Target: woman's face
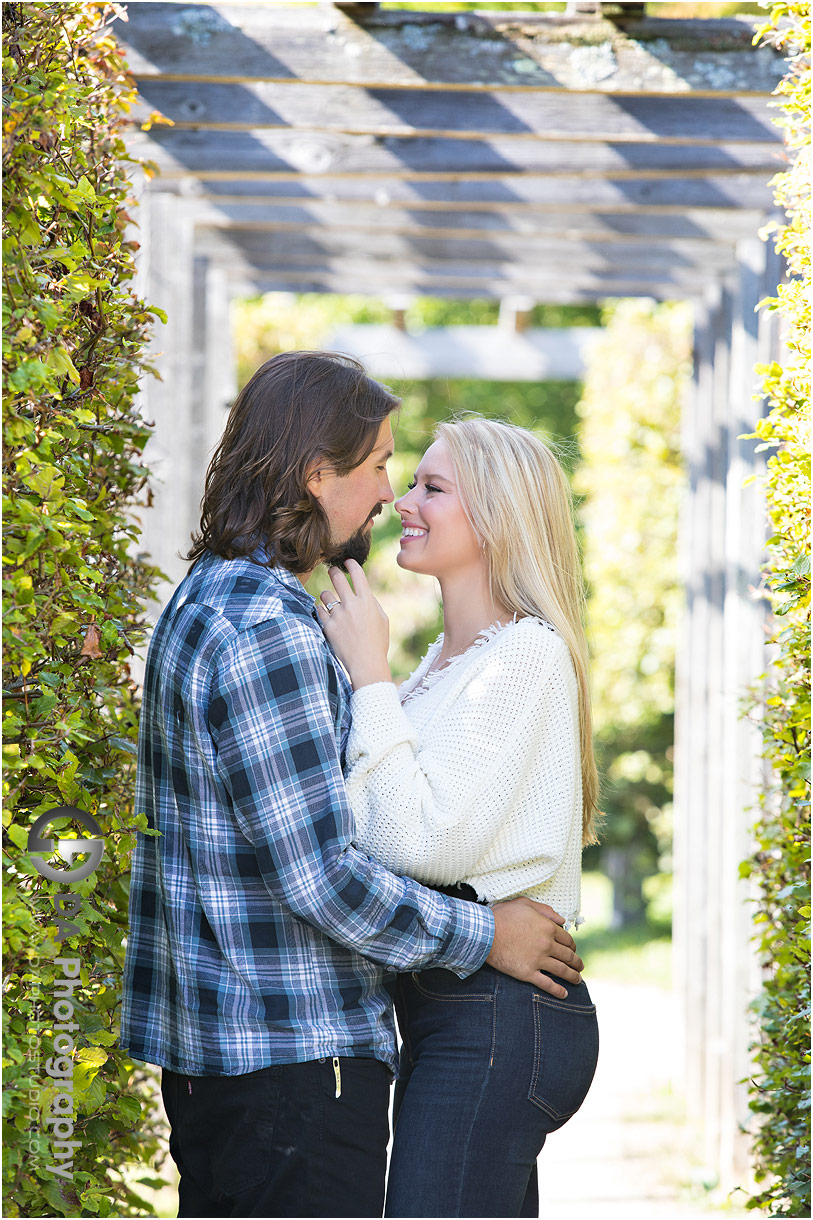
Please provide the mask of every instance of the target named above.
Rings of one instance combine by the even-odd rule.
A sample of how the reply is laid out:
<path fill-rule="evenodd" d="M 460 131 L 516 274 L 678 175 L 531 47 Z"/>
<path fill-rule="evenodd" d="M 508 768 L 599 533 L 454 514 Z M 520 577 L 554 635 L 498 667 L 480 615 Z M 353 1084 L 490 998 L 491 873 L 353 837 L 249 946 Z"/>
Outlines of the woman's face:
<path fill-rule="evenodd" d="M 402 538 L 397 562 L 402 568 L 441 579 L 458 574 L 469 568 L 485 568 L 485 558 L 477 537 L 464 511 L 449 450 L 443 440 L 437 440 L 427 450 L 417 469 L 414 481 L 405 495 L 395 502 L 395 507 L 402 519 Z"/>

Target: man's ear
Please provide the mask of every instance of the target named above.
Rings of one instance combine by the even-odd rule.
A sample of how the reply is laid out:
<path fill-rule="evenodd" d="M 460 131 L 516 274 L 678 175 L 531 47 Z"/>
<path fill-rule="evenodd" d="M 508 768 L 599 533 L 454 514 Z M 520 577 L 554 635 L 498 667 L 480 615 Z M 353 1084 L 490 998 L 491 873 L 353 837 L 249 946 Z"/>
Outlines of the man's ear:
<path fill-rule="evenodd" d="M 317 464 L 309 474 L 306 479 L 306 488 L 316 499 L 321 499 L 324 488 L 324 479 L 325 471 Z"/>

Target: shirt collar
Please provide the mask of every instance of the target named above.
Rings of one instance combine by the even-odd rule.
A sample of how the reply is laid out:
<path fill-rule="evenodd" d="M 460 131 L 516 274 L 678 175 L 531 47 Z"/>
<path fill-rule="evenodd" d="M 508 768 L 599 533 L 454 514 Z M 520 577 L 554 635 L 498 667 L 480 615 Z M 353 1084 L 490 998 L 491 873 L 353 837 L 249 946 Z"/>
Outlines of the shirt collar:
<path fill-rule="evenodd" d="M 297 575 L 282 565 L 266 568 L 268 575 L 285 586 L 301 603 L 309 613 L 313 612 L 316 600 L 307 591 Z M 252 558 L 264 564 L 268 562 L 268 553 L 265 547 L 261 546 L 253 553 Z"/>

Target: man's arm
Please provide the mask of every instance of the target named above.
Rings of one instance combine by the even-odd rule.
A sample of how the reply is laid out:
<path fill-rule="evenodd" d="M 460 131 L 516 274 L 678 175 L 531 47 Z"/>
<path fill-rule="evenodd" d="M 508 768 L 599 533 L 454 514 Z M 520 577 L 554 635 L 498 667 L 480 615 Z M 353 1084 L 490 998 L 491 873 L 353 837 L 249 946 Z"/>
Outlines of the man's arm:
<path fill-rule="evenodd" d="M 396 876 L 352 846 L 352 816 L 344 788 L 327 691 L 327 658 L 324 643 L 307 624 L 288 619 L 264 622 L 239 635 L 219 656 L 209 711 L 210 729 L 217 753 L 217 769 L 242 831 L 254 847 L 267 888 L 274 898 L 339 943 L 396 970 L 415 970 L 441 965 L 465 977 L 489 959 L 498 968 L 558 993 L 562 992 L 539 969 L 553 969 L 568 982 L 580 981 L 570 962 L 580 967 L 567 933 L 545 918 L 542 908 L 524 899 L 495 910 L 461 900 L 447 899 L 409 879 Z"/>

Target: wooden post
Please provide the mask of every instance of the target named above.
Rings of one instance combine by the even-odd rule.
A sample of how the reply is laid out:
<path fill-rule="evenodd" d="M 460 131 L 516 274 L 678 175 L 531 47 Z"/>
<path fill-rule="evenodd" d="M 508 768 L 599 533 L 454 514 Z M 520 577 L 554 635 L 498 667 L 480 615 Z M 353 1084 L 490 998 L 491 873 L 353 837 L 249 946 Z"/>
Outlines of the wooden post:
<path fill-rule="evenodd" d="M 193 486 L 197 472 L 191 440 L 195 429 L 191 379 L 193 288 L 192 226 L 182 216 L 178 199 L 167 193 L 156 191 L 145 193 L 141 214 L 143 229 L 145 214 L 149 237 L 139 252 L 141 288 L 148 302 L 167 311 L 167 324 L 155 324 L 150 352 L 161 379 L 145 378 L 141 411 L 156 427 L 145 449 L 145 461 L 152 471 L 153 506 L 144 516 L 141 547 L 169 578 L 170 585 L 162 584 L 157 588 L 158 600 L 162 605 L 172 588 L 186 572 L 187 566 L 178 553 L 188 550 L 190 533 L 195 519 Z M 153 602 L 147 610 L 153 614 Z"/>
<path fill-rule="evenodd" d="M 766 666 L 765 647 L 766 604 L 760 593 L 760 569 L 764 559 L 766 521 L 762 494 L 756 480 L 747 484 L 764 466 L 755 440 L 747 438 L 763 411 L 754 364 L 773 357 L 774 327 L 769 316 L 755 312 L 760 298 L 775 293 L 781 270 L 775 253 L 756 238 L 738 244 L 738 277 L 731 339 L 730 390 L 728 407 L 729 453 L 726 492 L 726 588 L 724 610 L 724 765 L 726 777 L 721 824 L 724 866 L 720 879 L 722 906 L 720 976 L 723 1001 L 721 1039 L 721 1074 L 723 1083 L 718 1161 L 722 1186 L 728 1191 L 745 1182 L 748 1174 L 748 1142 L 739 1129 L 749 1118 L 747 1085 L 740 1083 L 750 1072 L 748 1005 L 759 987 L 759 970 L 751 941 L 754 935 L 751 888 L 738 877 L 739 864 L 751 852 L 751 833 L 762 773 L 761 737 L 757 724 L 742 714 L 750 691 L 758 694 L 759 679 Z"/>
<path fill-rule="evenodd" d="M 697 314 L 694 394 L 683 425 L 690 489 L 681 524 L 681 560 L 688 595 L 677 672 L 675 815 L 675 984 L 683 1004 L 686 1103 L 692 1117 L 702 1120 L 704 1160 L 726 1192 L 748 1184 L 748 1141 L 739 1128 L 748 1119 L 747 1088 L 739 1082 L 750 1072 L 748 1004 L 758 985 L 758 971 L 752 946 L 753 926 L 747 886 L 739 879 L 739 863 L 748 855 L 761 769 L 760 733 L 743 715 L 743 702 L 764 669 L 764 604 L 758 595 L 765 534 L 764 511 L 758 487 L 745 481 L 760 468 L 755 441 L 740 438 L 752 432 L 762 408 L 755 398 L 755 362 L 773 358 L 770 320 L 755 314 L 757 301 L 776 290 L 778 262 L 755 237 L 738 245 L 736 279 L 709 290 Z"/>
<path fill-rule="evenodd" d="M 697 848 L 707 872 L 707 899 L 702 932 L 707 941 L 705 956 L 705 1125 L 705 1153 L 707 1165 L 717 1166 L 722 1097 L 721 1056 L 723 1050 L 721 956 L 728 949 L 718 942 L 725 915 L 720 884 L 725 870 L 722 839 L 722 809 L 727 781 L 723 755 L 725 718 L 724 612 L 726 561 L 726 487 L 729 456 L 729 375 L 733 301 L 731 287 L 725 285 L 715 319 L 713 385 L 707 441 L 706 469 L 709 482 L 709 513 L 705 526 L 708 533 L 708 566 L 703 580 L 707 600 L 706 753 L 705 848 Z"/>
<path fill-rule="evenodd" d="M 205 475 L 215 447 L 222 433 L 228 409 L 235 395 L 235 387 L 230 310 L 231 294 L 226 270 L 205 256 L 195 254 L 193 265 L 192 372 L 191 389 L 194 401 L 192 416 L 192 443 L 195 471 L 193 490 L 196 496 L 194 508 L 197 514 Z"/>
<path fill-rule="evenodd" d="M 715 337 L 722 311 L 722 287 L 712 283 L 698 304 L 695 327 L 693 387 L 683 420 L 683 442 L 688 474 L 687 498 L 683 508 L 680 536 L 681 573 L 687 597 L 680 645 L 678 649 L 675 746 L 675 985 L 683 1009 L 687 1106 L 692 1117 L 701 1116 L 706 1087 L 706 984 L 708 947 L 704 933 L 710 886 L 704 848 L 708 831 L 709 721 L 709 674 L 712 615 L 710 581 L 712 549 L 709 525 L 713 503 L 712 474 Z"/>

